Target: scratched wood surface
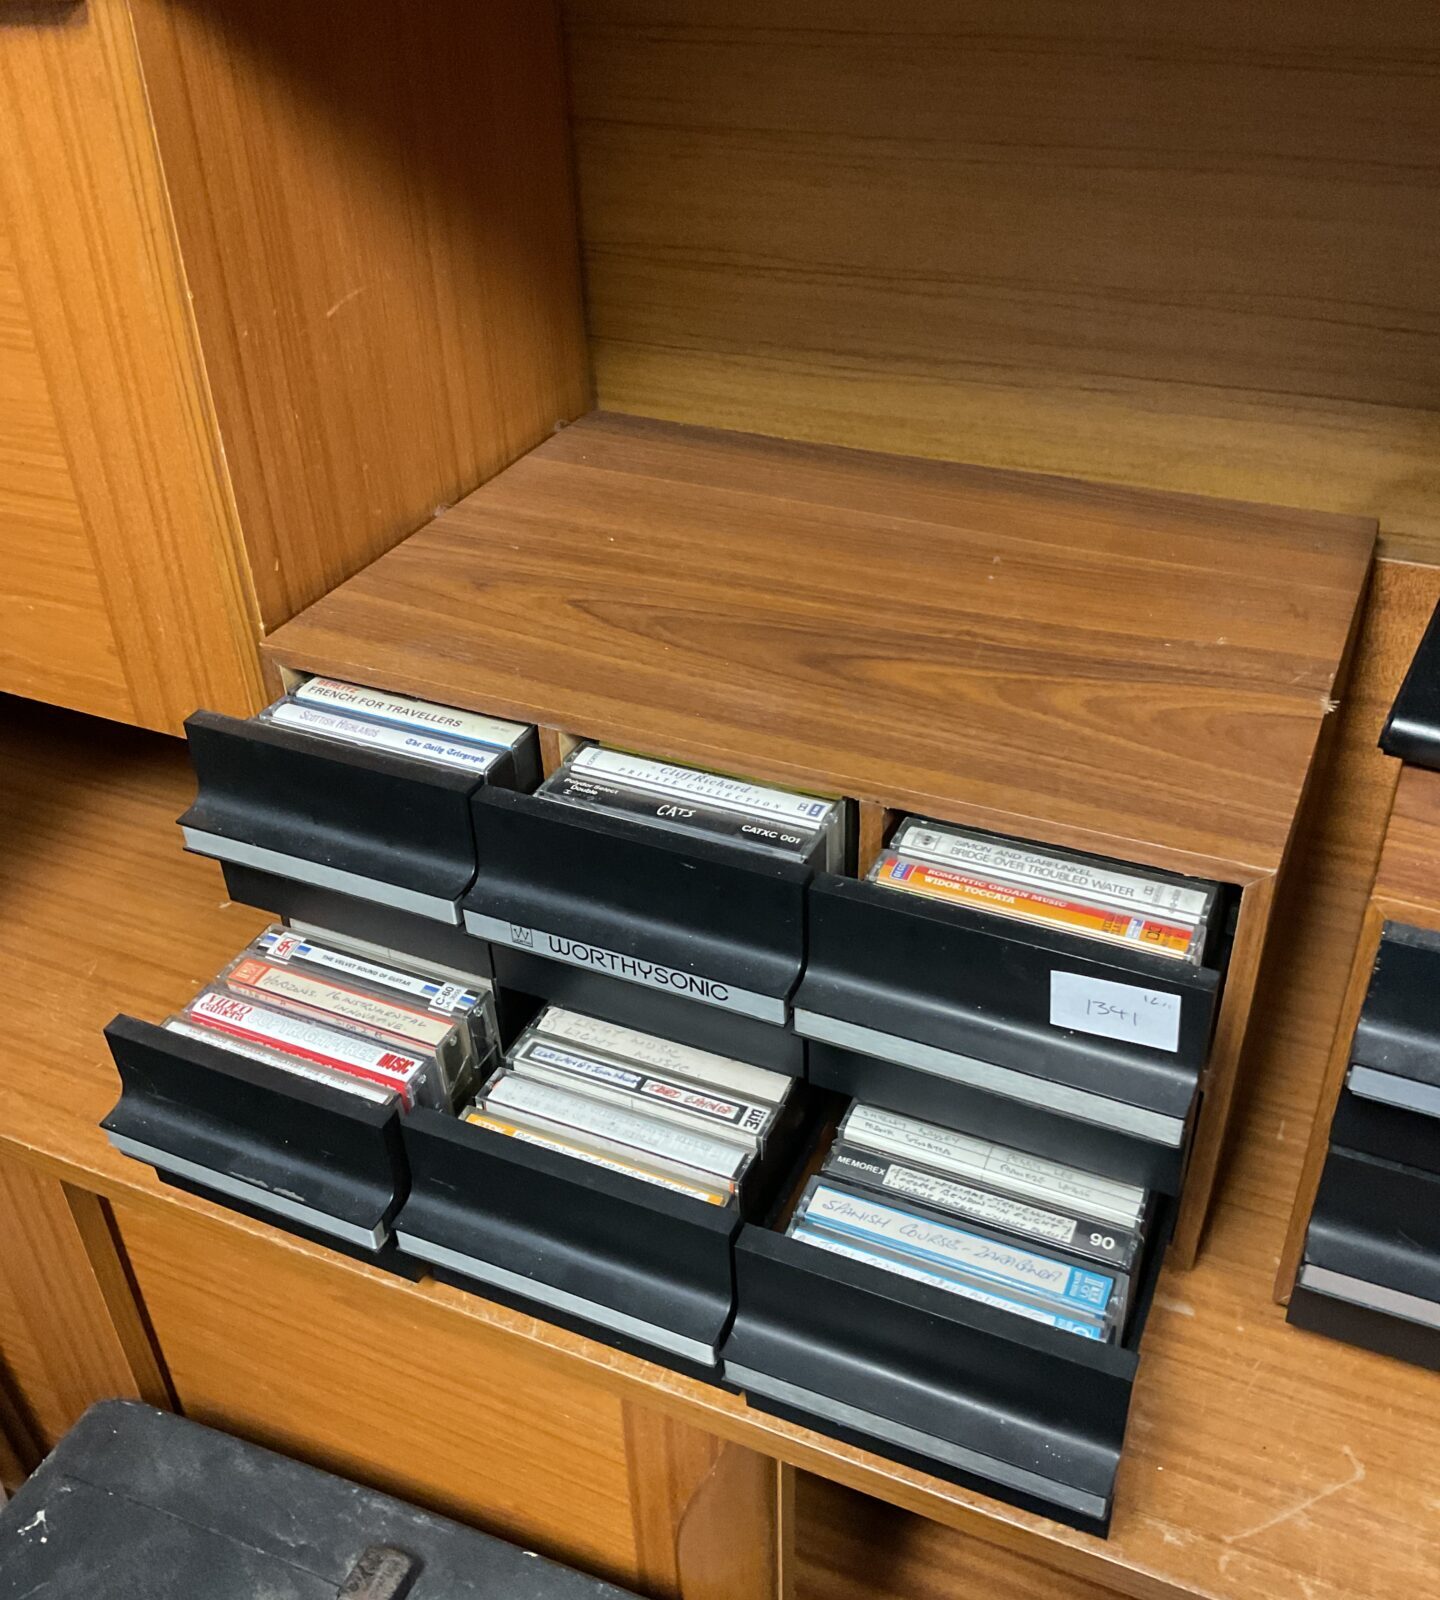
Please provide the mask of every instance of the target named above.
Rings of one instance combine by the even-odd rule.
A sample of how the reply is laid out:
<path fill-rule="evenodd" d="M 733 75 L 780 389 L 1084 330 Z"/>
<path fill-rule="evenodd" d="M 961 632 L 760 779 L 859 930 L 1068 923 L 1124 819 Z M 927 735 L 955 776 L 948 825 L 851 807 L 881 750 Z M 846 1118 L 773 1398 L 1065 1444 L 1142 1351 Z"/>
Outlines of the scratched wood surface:
<path fill-rule="evenodd" d="M 1337 781 L 1371 750 L 1383 683 L 1374 683 L 1367 711 L 1341 730 L 1341 765 L 1325 776 L 1326 799 L 1287 912 L 1286 937 L 1258 1000 L 1265 1016 L 1216 1217 L 1197 1268 L 1163 1276 L 1142 1359 L 1111 1540 L 1104 1543 L 750 1411 L 738 1399 L 455 1290 L 391 1279 L 162 1187 L 140 1167 L 111 1153 L 95 1126 L 117 1091 L 96 1032 L 117 1008 L 157 1019 L 198 987 L 262 922 L 258 913 L 226 903 L 214 866 L 179 852 L 172 823 L 191 792 L 182 752 L 166 741 L 13 702 L 0 702 L 0 804 L 11 829 L 0 865 L 0 970 L 6 974 L 7 1033 L 0 1049 L 0 1149 L 115 1199 L 130 1219 L 188 1372 L 207 1405 L 238 1407 L 226 1370 L 246 1360 L 212 1306 L 188 1329 L 187 1269 L 164 1218 L 205 1241 L 196 1273 L 244 1319 L 314 1331 L 347 1306 L 377 1338 L 414 1338 L 432 1327 L 447 1346 L 521 1351 L 588 1410 L 619 1397 L 785 1460 L 827 1481 L 801 1485 L 801 1593 L 865 1594 L 854 1571 L 832 1591 L 820 1551 L 861 1553 L 851 1490 L 860 1489 L 900 1509 L 868 1523 L 890 1541 L 868 1554 L 875 1596 L 957 1596 L 967 1570 L 1001 1594 L 1027 1595 L 1027 1561 L 1054 1574 L 1053 1595 L 1090 1598 L 1081 1583 L 1143 1599 L 1195 1594 L 1222 1600 L 1353 1600 L 1433 1592 L 1439 1518 L 1429 1466 L 1440 1427 L 1440 1389 L 1430 1375 L 1286 1327 L 1271 1290 L 1336 1013 L 1389 803 L 1371 784 Z M 374 1413 L 356 1404 L 319 1334 L 291 1341 L 297 1360 L 254 1379 L 246 1405 L 283 1412 L 286 1395 L 319 1412 L 336 1451 L 376 1451 Z M 1361 643 L 1361 662 L 1376 639 L 1407 659 L 1416 639 L 1392 615 L 1407 570 L 1382 563 Z M 426 1411 L 422 1441 L 462 1466 L 472 1458 L 452 1442 L 470 1424 Z M 408 1439 L 413 1415 L 397 1403 L 383 1425 Z M 969 1540 L 992 1546 L 1009 1560 L 971 1562 Z M 534 1384 L 537 1427 L 548 1427 L 545 1379 Z M 464 1476 L 446 1473 L 447 1494 L 467 1493 Z M 916 1530 L 902 1512 L 919 1512 L 938 1526 Z"/>
<path fill-rule="evenodd" d="M 1044 479 L 595 414 L 562 431 L 270 637 L 271 659 L 563 728 L 656 753 L 1243 882 L 1278 870 L 1369 567 L 1374 522 Z"/>
<path fill-rule="evenodd" d="M 1440 245 L 1440 10 L 1429 0 L 1119 3 L 807 0 L 566 0 L 574 123 L 594 367 L 602 406 L 677 420 L 1158 487 L 1379 516 L 1386 535 L 1440 551 L 1440 311 L 1434 262 Z"/>

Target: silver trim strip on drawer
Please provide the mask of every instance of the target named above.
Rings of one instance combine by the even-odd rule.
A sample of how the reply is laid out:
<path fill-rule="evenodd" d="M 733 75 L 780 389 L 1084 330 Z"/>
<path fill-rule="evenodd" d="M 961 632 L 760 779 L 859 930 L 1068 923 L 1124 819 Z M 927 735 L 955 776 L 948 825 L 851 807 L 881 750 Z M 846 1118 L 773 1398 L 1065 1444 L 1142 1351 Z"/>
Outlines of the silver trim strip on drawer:
<path fill-rule="evenodd" d="M 397 1243 L 408 1254 L 550 1306 L 569 1314 L 579 1316 L 699 1363 L 714 1364 L 717 1353 L 716 1347 L 620 1312 L 609 1307 L 404 1231 L 397 1232 Z"/>
<path fill-rule="evenodd" d="M 277 851 L 187 827 L 181 827 L 186 846 L 196 853 L 271 873 L 453 925 L 460 921 L 457 903 L 443 897 L 423 893 Z"/>
<path fill-rule="evenodd" d="M 1440 1088 L 1398 1075 L 1357 1064 L 1350 1066 L 1347 1086 L 1357 1096 L 1440 1119 Z"/>
<path fill-rule="evenodd" d="M 1103 1498 L 929 1434 L 783 1380 L 727 1361 L 724 1366 L 724 1378 L 741 1388 L 880 1438 L 901 1448 L 932 1457 L 958 1469 L 975 1474 L 1004 1487 L 1039 1496 L 1082 1515 L 1103 1518 L 1108 1504 Z"/>
<path fill-rule="evenodd" d="M 1423 1298 L 1307 1263 L 1302 1266 L 1298 1280 L 1300 1287 L 1408 1321 L 1440 1329 L 1440 1304 Z"/>
<path fill-rule="evenodd" d="M 809 1038 L 876 1057 L 1012 1099 L 1019 1100 L 1121 1132 L 1177 1148 L 1184 1142 L 1184 1120 L 919 1042 L 797 1007 L 794 1012 L 794 1031 Z"/>
<path fill-rule="evenodd" d="M 386 1241 L 388 1230 L 381 1224 L 370 1230 L 336 1218 L 327 1213 L 254 1184 L 191 1161 L 124 1135 L 108 1133 L 109 1142 L 118 1151 L 157 1169 L 193 1181 L 245 1203 L 334 1236 L 348 1243 L 378 1250 Z"/>
<path fill-rule="evenodd" d="M 469 933 L 503 946 L 598 973 L 770 1023 L 785 1024 L 788 1004 L 782 999 L 750 991 L 691 972 L 638 958 L 584 941 L 569 938 L 467 909 L 464 914 L 464 926 Z"/>

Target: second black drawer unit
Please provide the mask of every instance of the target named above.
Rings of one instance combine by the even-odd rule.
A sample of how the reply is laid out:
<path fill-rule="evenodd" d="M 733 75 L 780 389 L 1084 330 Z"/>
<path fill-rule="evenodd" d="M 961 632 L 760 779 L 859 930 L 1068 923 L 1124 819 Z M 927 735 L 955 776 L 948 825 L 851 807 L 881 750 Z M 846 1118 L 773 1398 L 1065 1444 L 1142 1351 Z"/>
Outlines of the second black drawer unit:
<path fill-rule="evenodd" d="M 152 1167 L 164 1181 L 366 1260 L 394 1266 L 391 1227 L 408 1188 L 397 1104 L 371 1104 L 339 1089 L 291 1075 L 213 1044 L 122 1015 L 106 1028 L 106 1038 L 121 1079 L 121 1099 L 101 1124 L 115 1149 Z"/>
<path fill-rule="evenodd" d="M 1397 923 L 1386 923 L 1351 1048 L 1349 1067 L 1331 1125 L 1330 1145 L 1306 1235 L 1302 1262 L 1288 1311 L 1291 1324 L 1440 1370 L 1440 934 Z"/>
<path fill-rule="evenodd" d="M 403 1138 L 410 1193 L 395 1225 L 400 1249 L 445 1279 L 685 1370 L 712 1373 L 735 1306 L 734 1242 L 745 1218 L 766 1214 L 791 1175 L 811 1110 L 802 1085 L 797 1084 L 764 1153 L 751 1165 L 740 1196 L 719 1207 L 446 1115 L 420 1110 L 404 1119 Z"/>
<path fill-rule="evenodd" d="M 697 837 L 579 808 L 547 797 L 486 787 L 474 797 L 474 827 L 480 867 L 464 903 L 465 928 L 490 943 L 498 983 L 630 1026 L 797 1075 L 803 1071 L 804 1046 L 789 1028 L 790 1002 L 805 962 L 805 900 L 811 868 L 754 846 Z"/>
<path fill-rule="evenodd" d="M 1149 1246 L 1136 1281 L 1124 1337 L 1114 1344 L 1088 1339 L 866 1262 L 831 1253 L 781 1231 L 795 1190 L 790 1190 L 767 1219 L 741 1227 L 736 1242 L 736 1316 L 723 1350 L 723 1378 L 753 1405 L 1080 1528 L 1103 1534 L 1108 1527 L 1140 1347 L 1172 1216 L 1167 1204 L 1151 1219 Z"/>
<path fill-rule="evenodd" d="M 824 1088 L 1167 1193 L 1178 1194 L 1190 1125 L 1213 1030 L 1227 943 L 1224 927 L 1214 931 L 1206 966 L 1189 963 L 830 875 L 819 875 L 810 893 L 808 960 L 794 1003 L 795 1030 L 807 1038 L 810 1080 Z"/>
<path fill-rule="evenodd" d="M 459 926 L 460 900 L 475 876 L 476 859 L 471 800 L 490 782 L 533 781 L 534 774 L 517 771 L 514 757 L 507 753 L 490 779 L 380 750 L 351 745 L 261 719 L 244 720 L 201 711 L 187 719 L 186 729 L 198 790 L 195 804 L 179 819 L 187 848 L 222 862 L 233 895 L 281 915 L 300 915 L 284 898 L 286 884 L 304 885 L 342 901 L 378 906 L 400 918 Z"/>

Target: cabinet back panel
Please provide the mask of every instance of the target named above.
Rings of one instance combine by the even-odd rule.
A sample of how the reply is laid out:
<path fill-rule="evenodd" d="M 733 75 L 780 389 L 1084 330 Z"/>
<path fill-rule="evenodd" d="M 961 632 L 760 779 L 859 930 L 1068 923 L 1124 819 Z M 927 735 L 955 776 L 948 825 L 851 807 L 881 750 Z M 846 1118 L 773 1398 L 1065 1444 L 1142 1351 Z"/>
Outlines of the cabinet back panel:
<path fill-rule="evenodd" d="M 778 9 L 755 0 L 567 0 L 569 52 L 593 357 L 602 407 L 832 442 L 1375 516 L 1412 551 L 1440 549 L 1440 299 L 1432 266 L 1440 239 L 1440 13 L 1417 0 L 1254 7 L 1235 0 L 1158 8 L 987 0 L 970 7 L 807 0 Z"/>

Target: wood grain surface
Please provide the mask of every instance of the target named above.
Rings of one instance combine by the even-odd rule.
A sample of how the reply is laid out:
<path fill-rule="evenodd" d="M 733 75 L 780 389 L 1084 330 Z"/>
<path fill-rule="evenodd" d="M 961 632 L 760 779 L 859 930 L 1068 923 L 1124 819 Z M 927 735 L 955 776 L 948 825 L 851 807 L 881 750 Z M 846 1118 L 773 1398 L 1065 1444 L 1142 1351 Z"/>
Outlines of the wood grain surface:
<path fill-rule="evenodd" d="M 4 222 L 0 215 L 0 618 L 0 682 L 9 690 L 102 715 L 128 719 L 132 707 L 55 410 Z"/>
<path fill-rule="evenodd" d="M 259 699 L 258 614 L 244 569 L 239 523 L 225 470 L 148 108 L 127 0 L 90 0 L 85 6 L 6 17 L 0 43 L 0 201 L 89 549 L 90 576 L 77 579 L 76 595 L 89 596 L 98 582 L 133 718 L 146 726 L 176 729 L 197 703 L 239 712 Z M 89 629 L 105 630 L 87 610 L 52 636 L 55 654 L 87 659 Z M 62 688 L 70 670 L 62 663 L 55 674 Z"/>
<path fill-rule="evenodd" d="M 164 1373 L 127 1281 L 104 1202 L 88 1191 L 76 1190 L 8 1155 L 0 1159 L 0 1384 L 19 1419 L 21 1431 L 47 1453 L 92 1403 L 109 1398 L 139 1399 L 168 1410 L 171 1400 Z"/>
<path fill-rule="evenodd" d="M 154 123 L 263 625 L 279 624 L 587 406 L 589 395 L 559 22 L 554 0 L 429 0 L 418 6 L 383 0 L 226 0 L 130 0 Z"/>
<path fill-rule="evenodd" d="M 1388 536 L 1440 551 L 1440 313 L 1433 266 L 1440 241 L 1440 13 L 1425 0 L 1382 0 L 1371 6 L 1219 3 L 1077 5 L 1061 0 L 943 6 L 908 0 L 877 7 L 860 0 L 566 0 L 590 323 L 600 403 L 607 408 L 802 438 L 1377 516 Z"/>
<path fill-rule="evenodd" d="M 1285 910 L 1285 940 L 1256 1000 L 1267 1026 L 1257 1034 L 1216 1219 L 1196 1269 L 1164 1274 L 1145 1342 L 1110 1541 L 1099 1541 L 749 1410 L 739 1399 L 456 1290 L 390 1278 L 162 1187 L 141 1167 L 112 1153 L 96 1128 L 117 1088 L 96 1034 L 116 1008 L 157 1019 L 192 992 L 262 923 L 259 914 L 225 903 L 213 865 L 179 853 L 172 823 L 191 791 L 181 751 L 166 741 L 13 702 L 0 702 L 0 810 L 14 821 L 0 868 L 0 969 L 7 973 L 7 1048 L 0 1055 L 0 1140 L 9 1153 L 117 1200 L 123 1230 L 175 1327 L 177 1387 L 216 1409 L 266 1411 L 258 1366 L 208 1299 L 250 1314 L 254 1329 L 303 1331 L 293 1385 L 321 1431 L 313 1448 L 353 1459 L 374 1448 L 367 1402 L 380 1385 L 363 1367 L 359 1395 L 315 1346 L 340 1309 L 361 1307 L 370 1330 L 425 1330 L 453 1350 L 507 1349 L 544 1372 L 529 1388 L 537 1430 L 551 1426 L 551 1395 L 585 1396 L 568 1425 L 582 1430 L 617 1400 L 644 1406 L 945 1525 L 915 1533 L 900 1515 L 876 1520 L 896 1541 L 869 1553 L 879 1595 L 961 1596 L 972 1538 L 1002 1551 L 973 1568 L 1023 1595 L 1027 1561 L 1053 1572 L 1052 1593 L 1084 1596 L 1083 1582 L 1143 1600 L 1194 1594 L 1221 1600 L 1366 1600 L 1433 1589 L 1438 1518 L 1428 1466 L 1440 1421 L 1440 1395 L 1429 1374 L 1286 1327 L 1271 1290 L 1340 998 L 1390 801 L 1373 784 L 1326 777 L 1326 797 Z M 800 1593 L 827 1594 L 816 1546 L 841 1551 L 856 1526 L 848 1495 L 801 1485 Z M 396 1414 L 386 1452 L 398 1452 L 422 1489 L 427 1431 L 439 1427 L 449 1469 L 435 1497 L 469 1492 L 486 1466 L 450 1440 L 480 1426 L 463 1406 L 452 1436 L 427 1401 L 412 1442 Z M 1381 563 L 1360 648 L 1361 675 L 1375 647 L 1407 660 L 1420 633 L 1400 592 L 1419 570 Z M 1375 730 L 1359 715 L 1342 726 L 1336 773 L 1363 773 Z M 354 1319 L 341 1321 L 347 1349 L 362 1340 Z M 603 1536 L 623 1543 L 617 1520 Z"/>
<path fill-rule="evenodd" d="M 271 637 L 271 659 L 555 726 L 667 756 L 1240 881 L 1278 869 L 1368 569 L 1374 524 L 1269 508 L 1208 502 L 595 415 L 563 431 Z"/>

